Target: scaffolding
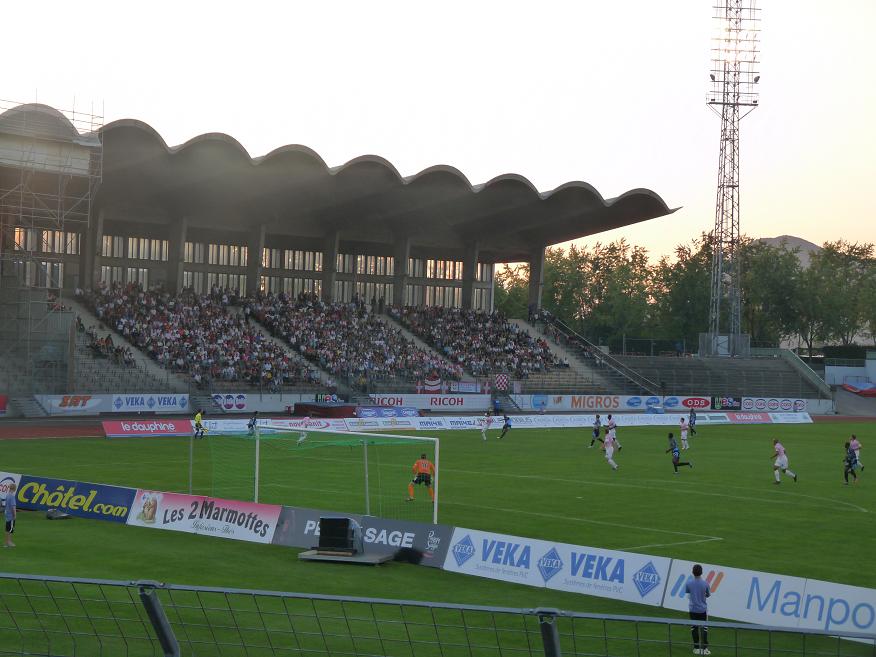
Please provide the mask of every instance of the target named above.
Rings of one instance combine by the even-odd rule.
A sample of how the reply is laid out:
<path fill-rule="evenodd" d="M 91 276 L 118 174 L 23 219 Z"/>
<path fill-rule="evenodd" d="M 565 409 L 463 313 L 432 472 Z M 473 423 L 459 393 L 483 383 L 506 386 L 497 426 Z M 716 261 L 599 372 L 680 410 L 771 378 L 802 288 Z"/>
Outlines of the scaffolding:
<path fill-rule="evenodd" d="M 101 132 L 103 117 L 93 111 L 59 110 L 40 104 L 24 104 L 0 100 L 0 393 L 13 395 L 74 390 L 74 317 L 61 303 L 61 289 L 80 285 L 82 253 L 87 242 L 94 198 L 102 177 L 103 153 Z"/>

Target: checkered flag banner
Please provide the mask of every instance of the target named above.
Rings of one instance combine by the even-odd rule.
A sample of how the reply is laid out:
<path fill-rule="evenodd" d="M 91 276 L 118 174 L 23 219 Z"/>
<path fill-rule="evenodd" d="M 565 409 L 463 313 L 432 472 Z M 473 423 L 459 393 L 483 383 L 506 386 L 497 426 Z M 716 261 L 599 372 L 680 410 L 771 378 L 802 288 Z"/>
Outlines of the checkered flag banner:
<path fill-rule="evenodd" d="M 495 386 L 497 390 L 507 391 L 509 387 L 509 376 L 506 374 L 497 374 L 495 377 Z"/>

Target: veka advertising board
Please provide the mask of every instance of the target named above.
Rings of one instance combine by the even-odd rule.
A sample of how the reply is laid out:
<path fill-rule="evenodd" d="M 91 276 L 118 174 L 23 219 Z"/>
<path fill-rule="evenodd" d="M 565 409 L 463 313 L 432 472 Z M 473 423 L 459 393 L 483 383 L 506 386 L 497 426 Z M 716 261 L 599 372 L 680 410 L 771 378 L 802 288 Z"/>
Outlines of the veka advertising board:
<path fill-rule="evenodd" d="M 444 566 L 445 570 L 521 584 L 579 593 L 655 606 L 660 606 L 671 560 L 667 558 L 538 540 L 455 527 Z"/>
<path fill-rule="evenodd" d="M 839 633 L 843 631 L 873 633 L 876 629 L 876 590 L 777 574 L 746 570 L 702 563 L 704 578 L 709 582 L 712 595 L 708 600 L 709 616 L 782 627 L 813 629 Z M 663 604 L 665 608 L 686 611 L 689 606 L 684 584 L 692 577 L 693 561 L 673 560 Z"/>
<path fill-rule="evenodd" d="M 128 516 L 127 524 L 133 526 L 148 527 L 261 543 L 271 543 L 281 508 L 277 505 L 270 505 L 189 495 L 143 490 L 137 490 L 133 503 L 133 512 Z"/>
<path fill-rule="evenodd" d="M 444 411 L 460 410 L 467 411 L 486 411 L 490 406 L 491 396 L 483 394 L 370 394 L 370 399 L 376 406 L 387 406 L 412 407 L 423 410 Z"/>
<path fill-rule="evenodd" d="M 95 415 L 105 413 L 155 413 L 172 414 L 189 412 L 189 397 L 185 394 L 168 394 L 156 393 L 147 394 L 113 395 L 109 394 L 87 395 L 35 395 L 33 399 L 50 415 Z"/>
<path fill-rule="evenodd" d="M 137 489 L 100 484 L 32 476 L 23 473 L 18 484 L 17 501 L 20 508 L 32 510 L 41 510 L 56 509 L 74 516 L 93 519 L 124 523 L 127 519 Z"/>
<path fill-rule="evenodd" d="M 394 559 L 435 568 L 443 568 L 453 528 L 448 526 L 386 519 L 354 514 L 342 514 L 355 520 L 360 525 L 365 549 L 369 554 L 392 555 Z M 272 542 L 279 545 L 308 548 L 316 546 L 319 541 L 319 518 L 326 516 L 337 516 L 337 513 L 296 507 L 283 507 Z"/>

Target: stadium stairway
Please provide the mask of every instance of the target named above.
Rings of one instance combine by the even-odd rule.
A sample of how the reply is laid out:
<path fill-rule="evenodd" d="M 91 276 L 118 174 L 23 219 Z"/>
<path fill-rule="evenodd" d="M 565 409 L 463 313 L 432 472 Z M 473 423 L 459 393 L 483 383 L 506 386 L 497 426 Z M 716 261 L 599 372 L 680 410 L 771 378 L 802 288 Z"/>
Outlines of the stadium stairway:
<path fill-rule="evenodd" d="M 10 399 L 10 413 L 6 416 L 12 418 L 17 417 L 34 418 L 45 417 L 49 415 L 43 408 L 32 396 L 15 396 Z"/>
<path fill-rule="evenodd" d="M 115 387 L 101 392 L 169 392 L 184 393 L 189 391 L 189 384 L 178 376 L 163 368 L 150 358 L 146 354 L 115 331 L 114 327 L 103 325 L 103 329 L 98 328 L 98 335 L 101 336 L 106 333 L 111 333 L 113 342 L 117 346 L 129 347 L 135 363 L 135 367 L 131 369 L 131 381 L 125 381 L 122 375 L 119 382 L 113 382 L 123 386 L 130 385 L 134 387 L 128 388 Z M 72 296 L 64 296 L 63 303 L 81 317 L 86 327 L 91 325 L 102 326 L 101 321 L 88 309 Z M 78 365 L 88 368 L 90 372 L 95 373 L 87 360 L 77 361 Z M 95 379 L 99 388 L 100 368 L 97 368 Z M 153 388 L 145 391 L 143 386 Z M 77 344 L 77 358 L 80 351 Z M 88 390 L 92 392 L 98 392 L 98 390 Z M 107 363 L 101 361 L 102 366 Z"/>
<path fill-rule="evenodd" d="M 624 377 L 608 368 L 601 367 L 591 358 L 584 358 L 582 352 L 560 343 L 545 333 L 542 325 L 536 326 L 522 319 L 511 319 L 510 322 L 533 335 L 543 338 L 555 354 L 568 360 L 570 367 L 568 371 L 556 371 L 546 375 L 534 375 L 524 382 L 524 389 L 528 392 L 558 392 L 588 394 L 638 394 L 638 391 L 630 388 L 630 384 Z"/>
<path fill-rule="evenodd" d="M 248 322 L 251 328 L 256 331 L 267 341 L 283 349 L 289 356 L 293 360 L 304 364 L 309 368 L 317 372 L 320 380 L 320 384 L 307 387 L 311 392 L 316 391 L 325 392 L 331 382 L 336 385 L 340 385 L 332 375 L 323 369 L 317 364 L 304 358 L 290 347 L 290 345 L 281 339 L 271 335 L 264 326 L 252 318 L 248 318 Z M 243 315 L 243 309 L 239 307 L 229 307 L 229 312 Z"/>
<path fill-rule="evenodd" d="M 445 355 L 441 353 L 414 334 L 399 322 L 387 314 L 375 314 L 374 317 L 377 321 L 381 321 L 388 326 L 399 331 L 408 340 L 413 342 L 418 348 L 443 360 L 447 361 Z M 466 372 L 461 379 L 463 381 L 475 381 L 476 379 L 470 374 Z"/>

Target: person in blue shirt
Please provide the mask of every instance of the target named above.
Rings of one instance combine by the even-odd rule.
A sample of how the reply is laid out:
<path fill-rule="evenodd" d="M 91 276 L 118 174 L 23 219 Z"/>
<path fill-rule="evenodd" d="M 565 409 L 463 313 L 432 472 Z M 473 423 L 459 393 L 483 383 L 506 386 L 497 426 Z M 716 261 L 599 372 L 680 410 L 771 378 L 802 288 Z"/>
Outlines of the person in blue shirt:
<path fill-rule="evenodd" d="M 680 462 L 680 451 L 676 440 L 673 433 L 668 433 L 669 447 L 664 453 L 671 453 L 674 470 L 674 474 L 678 474 L 678 467 L 685 465 L 692 468 L 692 462 Z"/>
<path fill-rule="evenodd" d="M 851 449 L 850 442 L 845 442 L 845 449 L 846 451 L 844 459 L 844 475 L 845 485 L 849 485 L 849 474 L 851 474 L 855 483 L 857 483 L 857 475 L 855 471 L 858 463 L 856 454 L 854 449 Z"/>
<path fill-rule="evenodd" d="M 511 420 L 509 416 L 503 414 L 503 424 L 501 433 L 499 439 L 503 438 L 506 434 L 511 428 Z"/>
<path fill-rule="evenodd" d="M 702 621 L 708 621 L 707 598 L 711 596 L 709 585 L 702 577 L 703 570 L 701 564 L 695 564 L 692 569 L 693 577 L 687 580 L 685 591 L 689 598 L 689 616 L 691 620 Z M 708 628 L 704 625 L 695 625 L 690 628 L 694 647 L 693 652 L 698 655 L 710 655 L 711 653 L 708 647 Z"/>
<path fill-rule="evenodd" d="M 697 419 L 697 415 L 695 409 L 691 407 L 689 414 L 688 424 L 690 431 L 691 435 L 696 435 L 697 433 L 695 427 Z"/>
<path fill-rule="evenodd" d="M 603 441 L 600 437 L 601 421 L 600 415 L 596 413 L 595 419 L 593 423 L 592 438 L 590 443 L 589 448 L 592 448 L 597 440 Z"/>
<path fill-rule="evenodd" d="M 16 484 L 13 482 L 8 485 L 7 492 L 5 496 L 5 508 L 4 512 L 5 518 L 5 538 L 4 547 L 10 548 L 15 547 L 15 543 L 11 540 L 15 529 L 15 522 L 17 518 L 17 511 Z"/>

